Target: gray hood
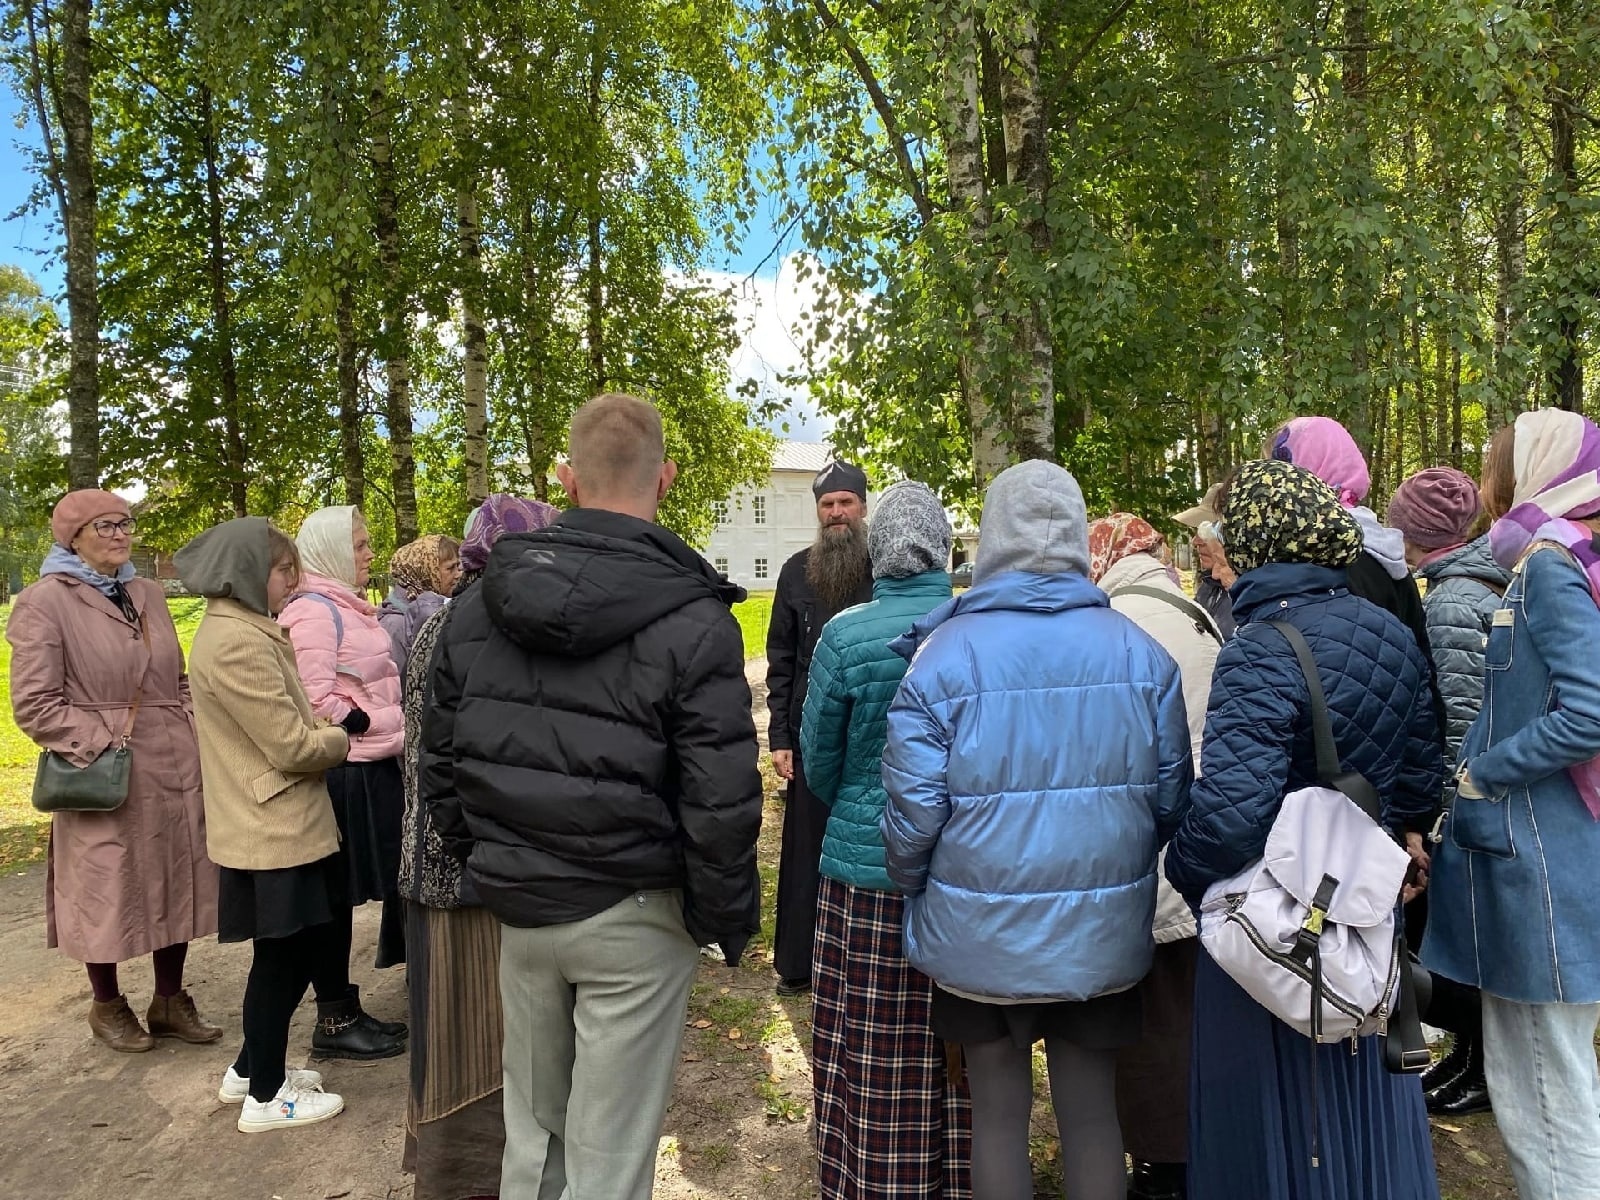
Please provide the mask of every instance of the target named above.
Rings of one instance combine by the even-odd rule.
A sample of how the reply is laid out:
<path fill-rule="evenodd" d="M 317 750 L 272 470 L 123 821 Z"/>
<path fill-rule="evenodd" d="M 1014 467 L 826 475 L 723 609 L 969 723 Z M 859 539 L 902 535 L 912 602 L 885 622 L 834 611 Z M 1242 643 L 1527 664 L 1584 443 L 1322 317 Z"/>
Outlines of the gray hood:
<path fill-rule="evenodd" d="M 1348 510 L 1361 527 L 1364 551 L 1379 561 L 1390 577 L 1397 580 L 1406 578 L 1411 572 L 1405 554 L 1404 536 L 1400 531 L 1381 524 L 1373 510 L 1366 507 L 1355 507 Z"/>
<path fill-rule="evenodd" d="M 271 568 L 267 533 L 269 521 L 263 517 L 245 517 L 228 521 L 203 532 L 179 551 L 174 560 L 183 584 L 190 592 L 209 598 L 229 598 L 262 615 L 269 616 L 267 602 L 267 583 Z"/>
<path fill-rule="evenodd" d="M 998 475 L 986 492 L 974 573 L 974 583 L 1003 572 L 1018 571 L 1044 575 L 1072 573 L 1087 577 L 1089 562 L 1086 508 L 1080 487 L 1072 475 L 1061 466 L 1042 460 L 1031 460 L 1012 467 Z"/>

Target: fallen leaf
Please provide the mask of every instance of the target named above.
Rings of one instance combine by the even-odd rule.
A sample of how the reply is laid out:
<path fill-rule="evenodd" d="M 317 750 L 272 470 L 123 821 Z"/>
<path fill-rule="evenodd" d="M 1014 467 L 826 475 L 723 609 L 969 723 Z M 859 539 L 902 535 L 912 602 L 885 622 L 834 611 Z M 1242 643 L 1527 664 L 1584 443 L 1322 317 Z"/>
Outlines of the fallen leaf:
<path fill-rule="evenodd" d="M 1449 1124 L 1442 1121 L 1435 1121 L 1436 1127 L 1448 1133 L 1455 1134 L 1461 1132 L 1461 1127 Z"/>
<path fill-rule="evenodd" d="M 781 1076 L 776 1071 L 768 1075 L 769 1082 L 776 1084 L 781 1082 Z"/>
<path fill-rule="evenodd" d="M 726 995 L 730 994 L 731 989 L 727 986 L 724 986 L 719 989 L 719 995 Z"/>
<path fill-rule="evenodd" d="M 737 1041 L 743 1036 L 741 1029 L 736 1027 L 729 1030 L 727 1034 L 728 1041 Z"/>
<path fill-rule="evenodd" d="M 1468 1148 L 1470 1149 L 1463 1149 L 1463 1156 L 1476 1165 L 1485 1167 L 1489 1165 L 1489 1160 L 1487 1156 L 1477 1150 Z"/>
<path fill-rule="evenodd" d="M 712 1027 L 712 1021 L 703 1018 L 693 1022 L 692 1027 L 696 1029 L 707 1029 Z"/>
<path fill-rule="evenodd" d="M 768 1164 L 765 1169 L 772 1173 L 780 1173 L 782 1169 L 780 1165 Z"/>

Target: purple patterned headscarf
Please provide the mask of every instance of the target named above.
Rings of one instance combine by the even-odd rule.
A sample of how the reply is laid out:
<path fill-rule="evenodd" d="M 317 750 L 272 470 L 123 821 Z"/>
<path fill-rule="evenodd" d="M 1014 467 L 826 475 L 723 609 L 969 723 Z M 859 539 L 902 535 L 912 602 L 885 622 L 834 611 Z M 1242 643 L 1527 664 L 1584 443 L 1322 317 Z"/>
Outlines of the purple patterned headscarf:
<path fill-rule="evenodd" d="M 1512 508 L 1490 528 L 1490 548 L 1496 560 L 1509 570 L 1515 569 L 1529 547 L 1538 542 L 1554 542 L 1565 548 L 1585 571 L 1593 597 L 1600 603 L 1600 555 L 1594 548 L 1594 534 L 1577 520 L 1600 514 L 1600 428 L 1579 414 L 1555 409 L 1543 409 L 1520 415 L 1515 422 Z M 1600 821 L 1600 757 L 1569 767 L 1569 774 L 1593 818 Z"/>
<path fill-rule="evenodd" d="M 482 571 L 487 565 L 491 548 L 505 534 L 530 532 L 545 529 L 560 514 L 560 510 L 550 504 L 505 493 L 490 494 L 474 515 L 460 550 L 460 562 L 464 571 Z"/>
<path fill-rule="evenodd" d="M 1365 459 L 1351 434 L 1337 421 L 1326 416 L 1298 417 L 1281 427 L 1274 438 L 1270 457 L 1309 470 L 1338 494 L 1341 505 L 1349 509 L 1360 505 L 1370 491 L 1370 473 Z"/>

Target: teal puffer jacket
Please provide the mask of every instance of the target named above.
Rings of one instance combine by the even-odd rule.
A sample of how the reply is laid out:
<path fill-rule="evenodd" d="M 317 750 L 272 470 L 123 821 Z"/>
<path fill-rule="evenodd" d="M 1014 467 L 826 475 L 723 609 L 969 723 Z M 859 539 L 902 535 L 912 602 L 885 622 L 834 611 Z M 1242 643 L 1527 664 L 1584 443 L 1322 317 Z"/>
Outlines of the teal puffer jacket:
<path fill-rule="evenodd" d="M 896 892 L 887 875 L 880 821 L 886 800 L 880 772 L 887 729 L 887 714 L 907 667 L 906 659 L 890 650 L 889 643 L 910 630 L 914 622 L 951 597 L 951 579 L 945 571 L 933 571 L 902 579 L 877 579 L 871 602 L 843 611 L 826 624 L 812 659 L 803 714 L 800 756 L 808 789 L 831 808 L 819 867 L 822 875 L 854 886 Z"/>

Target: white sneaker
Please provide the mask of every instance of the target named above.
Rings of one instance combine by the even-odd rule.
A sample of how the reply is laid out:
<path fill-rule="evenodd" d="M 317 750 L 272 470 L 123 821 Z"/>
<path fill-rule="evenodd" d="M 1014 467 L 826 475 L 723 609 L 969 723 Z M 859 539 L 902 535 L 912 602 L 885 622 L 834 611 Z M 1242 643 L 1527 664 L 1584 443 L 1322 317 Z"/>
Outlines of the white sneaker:
<path fill-rule="evenodd" d="M 335 1116 L 344 1109 L 344 1099 L 339 1095 L 301 1086 L 288 1079 L 272 1101 L 262 1102 L 246 1097 L 236 1126 L 241 1132 L 252 1133 L 294 1128 L 322 1122 Z"/>
<path fill-rule="evenodd" d="M 219 1101 L 226 1104 L 241 1104 L 248 1096 L 248 1078 L 239 1075 L 230 1064 L 222 1084 L 217 1093 Z M 303 1088 L 320 1089 L 324 1079 L 318 1071 L 307 1069 L 291 1069 L 286 1070 L 286 1082 L 297 1081 Z"/>

